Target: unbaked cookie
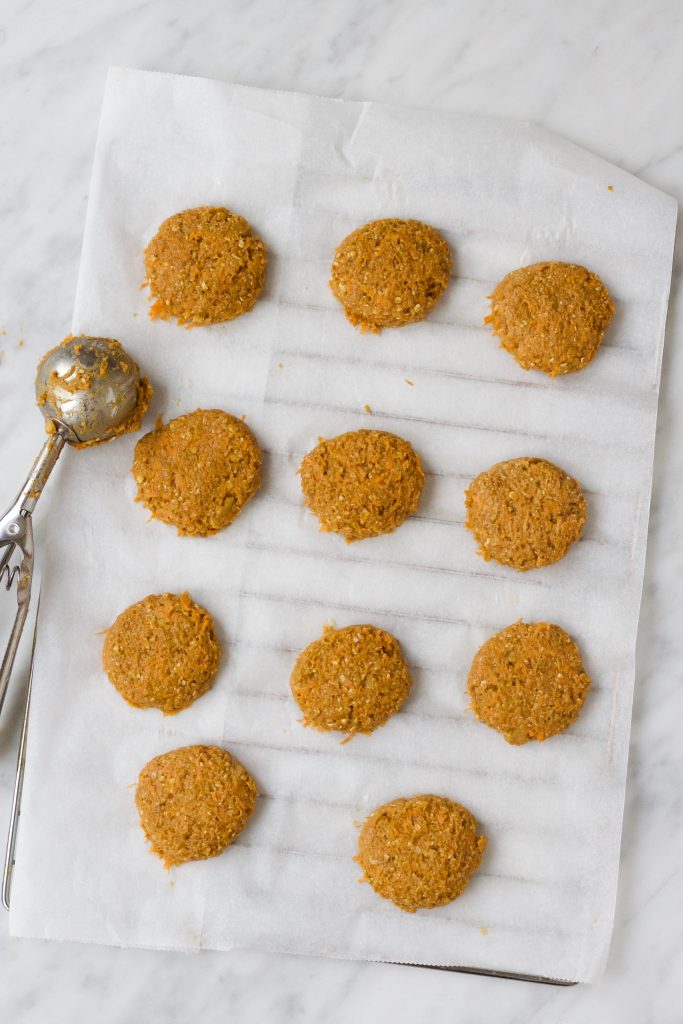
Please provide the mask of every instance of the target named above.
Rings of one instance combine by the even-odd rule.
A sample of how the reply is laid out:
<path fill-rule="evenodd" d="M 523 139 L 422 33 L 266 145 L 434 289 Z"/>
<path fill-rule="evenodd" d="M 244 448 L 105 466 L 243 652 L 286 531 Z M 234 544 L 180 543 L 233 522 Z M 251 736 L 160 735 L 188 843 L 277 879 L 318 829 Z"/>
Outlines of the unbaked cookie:
<path fill-rule="evenodd" d="M 500 732 L 510 744 L 523 744 L 530 740 L 543 740 L 564 730 L 578 718 L 591 682 L 584 669 L 578 646 L 559 626 L 543 622 L 525 623 L 521 621 L 504 629 L 486 641 L 476 654 L 469 673 L 468 686 L 473 711 L 479 720 Z"/>
<path fill-rule="evenodd" d="M 215 746 L 195 745 L 172 750 L 149 761 L 139 775 L 135 796 L 141 826 L 153 852 L 169 867 L 218 855 L 233 842 L 245 826 L 255 806 L 257 790 L 254 780 L 242 765 L 224 749 Z"/>
<path fill-rule="evenodd" d="M 166 593 L 159 595 L 151 595 L 132 605 L 120 614 L 107 632 L 102 655 L 103 668 L 113 685 L 129 704 L 139 708 L 158 708 L 166 714 L 174 714 L 186 708 L 209 689 L 217 672 L 221 651 L 211 615 L 184 593 L 180 595 Z"/>
<path fill-rule="evenodd" d="M 221 410 L 199 410 L 174 419 L 143 436 L 135 446 L 132 474 L 138 486 L 137 501 L 141 501 L 154 517 L 177 528 L 178 534 L 207 536 L 218 532 L 232 523 L 260 485 L 261 452 L 256 439 L 243 421 Z"/>
<path fill-rule="evenodd" d="M 571 544 L 579 538 L 586 519 L 586 502 L 578 482 L 550 462 L 537 458 L 519 458 L 495 464 L 476 478 L 464 494 L 467 513 L 466 525 L 474 534 L 480 546 L 478 553 L 487 561 L 493 559 L 504 565 L 523 571 L 557 562 L 566 554 Z"/>
<path fill-rule="evenodd" d="M 290 681 L 293 695 L 304 715 L 303 723 L 324 731 L 337 731 L 349 733 L 369 733 L 384 723 L 403 705 L 411 689 L 412 679 L 398 642 L 391 634 L 371 625 L 355 625 L 340 629 L 325 627 L 322 637 L 308 646 L 298 657 Z"/>
<path fill-rule="evenodd" d="M 357 229 L 344 239 L 336 250 L 332 266 L 330 288 L 340 302 L 349 321 L 361 327 L 361 331 L 377 333 L 384 327 L 398 327 L 424 319 L 436 303 L 448 284 L 452 265 L 448 244 L 435 229 L 418 221 L 391 218 L 373 221 Z"/>
<path fill-rule="evenodd" d="M 552 377 L 581 370 L 594 358 L 614 313 L 614 303 L 599 277 L 582 266 L 558 262 L 541 262 L 511 272 L 496 287 L 491 297 L 491 313 L 485 320 L 491 324 L 503 347 L 512 354 L 522 368 L 542 371 Z"/>
<path fill-rule="evenodd" d="M 145 250 L 144 260 L 152 301 L 150 317 L 165 319 L 176 318 L 179 324 L 193 326 L 207 325 L 230 320 L 252 309 L 262 290 L 265 278 L 267 258 L 266 248 L 262 240 L 253 234 L 250 226 L 244 218 L 223 207 L 202 206 L 175 214 L 164 221 Z"/>
<path fill-rule="evenodd" d="M 391 433 L 375 430 L 358 430 L 320 441 L 316 448 L 306 455 L 300 467 L 301 484 L 306 504 L 318 518 L 322 531 L 340 533 L 348 543 L 392 531 L 417 510 L 424 483 L 424 474 L 419 457 L 407 441 Z"/>
<path fill-rule="evenodd" d="M 488 840 L 477 834 L 477 823 L 471 812 L 462 806 L 444 797 L 432 795 L 420 795 L 407 799 L 397 799 L 381 806 L 367 818 L 360 832 L 357 860 L 364 872 L 364 877 L 380 896 L 390 900 L 403 910 L 410 912 L 445 905 L 462 894 L 479 865 Z"/>

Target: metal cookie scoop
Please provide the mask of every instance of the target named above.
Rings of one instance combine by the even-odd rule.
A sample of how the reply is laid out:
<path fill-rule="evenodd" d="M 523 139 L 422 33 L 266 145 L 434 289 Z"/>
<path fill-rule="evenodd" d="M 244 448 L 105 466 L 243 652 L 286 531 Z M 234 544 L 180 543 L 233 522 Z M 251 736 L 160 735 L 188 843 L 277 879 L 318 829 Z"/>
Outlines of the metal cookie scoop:
<path fill-rule="evenodd" d="M 17 613 L 0 670 L 0 707 L 1 711 L 23 628 L 28 614 L 34 558 L 32 521 L 31 516 L 49 476 L 66 442 L 77 447 L 102 443 L 139 426 L 150 400 L 152 389 L 136 364 L 116 340 L 75 336 L 48 352 L 39 365 L 36 377 L 36 396 L 51 435 L 42 448 L 19 495 L 0 521 L 0 582 L 8 591 L 17 580 Z M 21 557 L 11 564 L 15 554 Z"/>

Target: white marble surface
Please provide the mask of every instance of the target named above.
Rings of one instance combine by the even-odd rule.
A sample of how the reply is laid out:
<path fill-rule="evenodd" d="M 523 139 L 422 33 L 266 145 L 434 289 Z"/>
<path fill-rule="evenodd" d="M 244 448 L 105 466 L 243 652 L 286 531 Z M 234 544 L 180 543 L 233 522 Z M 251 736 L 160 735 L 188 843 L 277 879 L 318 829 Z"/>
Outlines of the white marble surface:
<path fill-rule="evenodd" d="M 35 361 L 69 328 L 94 141 L 106 66 L 112 63 L 212 76 L 257 85 L 536 120 L 683 199 L 683 72 L 683 22 L 678 0 L 462 1 L 457 3 L 288 0 L 143 2 L 136 0 L 3 1 L 0 11 L 0 89 L 3 133 L 0 252 L 0 425 L 3 438 L 1 500 L 9 499 L 40 443 L 42 426 L 31 400 Z M 97 1019 L 104 1024 L 144 1019 L 151 1024 L 180 1021 L 326 1022 L 380 1020 L 579 1022 L 590 1020 L 667 1024 L 681 1019 L 683 963 L 683 845 L 679 721 L 683 708 L 680 674 L 683 652 L 679 607 L 683 596 L 683 538 L 679 520 L 683 494 L 683 408 L 677 393 L 683 379 L 681 255 L 675 269 L 660 409 L 652 520 L 638 654 L 638 671 L 617 916 L 611 956 L 605 978 L 596 985 L 562 989 L 406 968 L 249 953 L 181 955 L 9 940 L 0 918 L 0 1021 L 21 1024 Z M 0 829 L 8 816 L 23 682 L 18 674 L 0 730 Z M 40 515 L 50 512 L 47 494 Z"/>

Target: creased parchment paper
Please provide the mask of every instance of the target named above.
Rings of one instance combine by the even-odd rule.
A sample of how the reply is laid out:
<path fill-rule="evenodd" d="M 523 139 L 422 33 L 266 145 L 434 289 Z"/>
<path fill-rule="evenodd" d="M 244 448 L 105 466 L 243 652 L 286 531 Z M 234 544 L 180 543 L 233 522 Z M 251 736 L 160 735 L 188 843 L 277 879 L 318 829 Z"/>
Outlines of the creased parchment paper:
<path fill-rule="evenodd" d="M 73 330 L 119 338 L 146 370 L 157 391 L 146 425 L 205 406 L 245 415 L 266 452 L 263 489 L 232 527 L 212 539 L 180 538 L 134 503 L 130 469 L 135 438 L 64 456 L 55 485 L 54 519 L 45 564 L 28 763 L 11 914 L 12 934 L 115 944 L 188 949 L 250 947 L 337 956 L 499 969 L 576 980 L 593 980 L 604 967 L 613 917 L 658 389 L 676 213 L 674 201 L 611 165 L 530 125 L 269 92 L 211 81 L 116 69 L 108 79 L 94 165 Z M 224 204 L 247 217 L 270 248 L 267 290 L 253 313 L 227 324 L 189 331 L 147 318 L 142 249 L 165 216 L 199 204 Z M 462 898 L 444 908 L 407 915 L 358 882 L 355 824 L 383 801 L 420 792 L 442 793 L 471 807 L 490 841 L 481 869 Z M 466 672 L 477 648 L 489 635 L 519 618 L 556 621 L 579 640 L 594 685 L 576 726 L 547 742 L 514 749 L 467 711 Z M 251 770 L 262 792 L 255 817 L 225 855 L 167 873 L 146 848 L 135 811 L 132 785 L 149 757 L 194 741 L 224 744 Z M 150 593 L 186 589 L 214 614 L 227 652 L 212 692 L 175 718 L 127 707 L 100 671 L 102 631 L 130 603 Z M 599 274 L 616 300 L 617 314 L 597 359 L 584 373 L 554 380 L 519 369 L 482 324 L 492 286 L 509 270 L 542 258 L 581 262 Z M 428 478 L 420 512 L 391 535 L 351 545 L 323 533 L 302 506 L 296 467 L 318 438 L 362 427 L 385 428 L 407 437 L 423 458 Z M 332 251 L 345 234 L 366 221 L 383 216 L 416 217 L 436 226 L 453 246 L 453 283 L 426 323 L 364 338 L 347 323 L 327 287 Z M 585 536 L 559 565 L 524 574 L 482 562 L 464 525 L 463 491 L 473 476 L 498 460 L 523 455 L 548 457 L 583 482 L 590 504 Z M 294 657 L 331 620 L 340 625 L 370 621 L 397 635 L 414 670 L 414 691 L 404 710 L 375 734 L 339 746 L 339 737 L 302 728 L 288 685 Z"/>

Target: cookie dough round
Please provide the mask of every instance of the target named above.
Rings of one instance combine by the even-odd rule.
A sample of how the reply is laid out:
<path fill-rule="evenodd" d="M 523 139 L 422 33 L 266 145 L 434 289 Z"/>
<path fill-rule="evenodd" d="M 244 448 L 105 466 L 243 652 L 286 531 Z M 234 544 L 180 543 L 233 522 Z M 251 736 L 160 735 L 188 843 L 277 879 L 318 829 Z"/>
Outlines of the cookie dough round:
<path fill-rule="evenodd" d="M 176 319 L 180 325 L 199 326 L 227 321 L 252 310 L 264 286 L 267 258 L 266 247 L 262 240 L 253 234 L 249 223 L 242 217 L 223 207 L 202 206 L 177 213 L 164 221 L 145 250 L 144 257 L 147 278 L 152 300 L 150 318 Z"/>
<path fill-rule="evenodd" d="M 578 645 L 559 626 L 543 622 L 525 623 L 521 621 L 504 629 L 485 642 L 474 657 L 468 679 L 468 687 L 473 711 L 479 720 L 500 732 L 509 744 L 523 744 L 530 740 L 541 741 L 564 730 L 578 718 L 591 682 L 584 669 Z"/>
<path fill-rule="evenodd" d="M 138 487 L 136 499 L 149 509 L 153 517 L 176 527 L 179 535 L 210 536 L 230 525 L 260 486 L 261 451 L 252 433 L 243 421 L 223 411 L 200 409 L 174 419 L 143 436 L 136 444 L 132 472 Z"/>
<path fill-rule="evenodd" d="M 301 484 L 306 504 L 318 518 L 322 531 L 339 533 L 351 542 L 393 531 L 417 509 L 424 483 L 424 474 L 420 459 L 408 442 L 394 434 L 376 430 L 358 430 L 322 440 L 303 460 L 300 468 Z"/>
<path fill-rule="evenodd" d="M 488 840 L 477 834 L 477 822 L 470 811 L 445 797 L 432 795 L 420 795 L 408 799 L 400 798 L 381 806 L 368 817 L 361 829 L 357 860 L 364 872 L 364 877 L 380 896 L 390 900 L 403 910 L 413 912 L 419 909 L 443 906 L 462 894 L 479 865 Z"/>
<path fill-rule="evenodd" d="M 379 333 L 383 327 L 397 327 L 425 319 L 449 283 L 452 261 L 448 245 L 436 229 L 418 221 L 389 218 L 373 221 L 359 228 L 346 237 L 336 250 L 332 265 L 330 288 L 341 304 L 350 323 L 360 326 L 362 332 Z"/>
<path fill-rule="evenodd" d="M 217 672 L 221 651 L 211 615 L 186 594 L 165 594 L 151 595 L 132 605 L 120 614 L 106 634 L 102 656 L 103 668 L 113 685 L 128 703 L 138 708 L 158 708 L 166 714 L 174 714 L 189 706 L 210 688 Z"/>
<path fill-rule="evenodd" d="M 338 629 L 325 627 L 322 637 L 308 646 L 298 657 L 290 681 L 293 695 L 303 713 L 304 724 L 325 731 L 338 731 L 351 734 L 371 732 L 384 723 L 403 705 L 411 689 L 412 679 L 398 642 L 391 634 L 371 625 L 364 624 Z"/>
<path fill-rule="evenodd" d="M 154 854 L 162 859 L 166 868 L 190 861 L 206 859 L 218 855 L 233 842 L 245 826 L 255 806 L 257 790 L 254 780 L 242 765 L 225 749 L 207 745 L 194 745 L 172 750 L 149 761 L 139 775 L 135 796 L 141 826 Z"/>
<path fill-rule="evenodd" d="M 491 297 L 491 314 L 486 318 L 501 341 L 502 347 L 511 353 L 522 368 L 542 371 L 552 377 L 581 370 L 594 358 L 614 314 L 614 303 L 599 277 L 582 266 L 558 262 L 541 262 L 511 272 L 496 287 Z"/>
<path fill-rule="evenodd" d="M 476 478 L 464 494 L 467 513 L 466 526 L 472 531 L 480 545 L 478 553 L 487 561 L 493 559 L 504 565 L 523 571 L 552 564 L 564 557 L 572 543 L 579 539 L 586 517 L 586 502 L 578 482 L 550 462 L 537 458 L 519 458 L 495 464 Z"/>

